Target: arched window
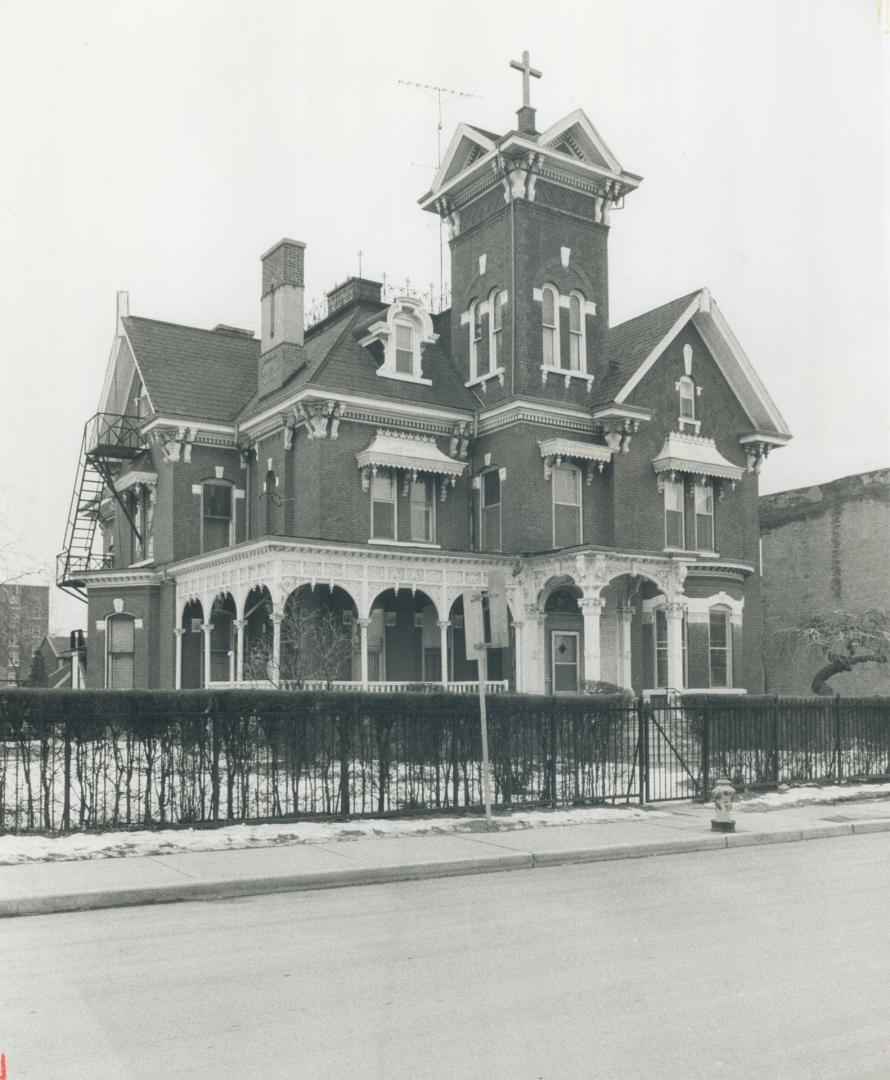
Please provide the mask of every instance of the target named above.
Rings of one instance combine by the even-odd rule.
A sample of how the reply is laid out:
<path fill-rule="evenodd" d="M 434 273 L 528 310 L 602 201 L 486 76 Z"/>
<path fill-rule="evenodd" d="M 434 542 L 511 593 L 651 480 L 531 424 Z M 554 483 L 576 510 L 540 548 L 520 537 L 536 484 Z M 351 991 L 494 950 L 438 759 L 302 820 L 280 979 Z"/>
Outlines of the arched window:
<path fill-rule="evenodd" d="M 584 297 L 578 292 L 572 292 L 569 299 L 569 369 L 573 371 L 586 371 L 587 367 L 586 356 L 586 342 L 584 308 Z"/>
<path fill-rule="evenodd" d="M 490 322 L 489 371 L 494 371 L 501 367 L 503 356 L 503 324 L 504 304 L 502 290 L 496 289 L 491 293 L 489 302 Z"/>
<path fill-rule="evenodd" d="M 132 689 L 135 685 L 134 657 L 135 653 L 135 620 L 133 616 L 121 613 L 109 616 L 106 622 L 106 646 L 107 650 L 106 673 L 106 687 L 112 689 Z"/>
<path fill-rule="evenodd" d="M 688 376 L 684 375 L 679 381 L 680 420 L 691 420 L 695 420 L 695 385 L 692 379 Z"/>
<path fill-rule="evenodd" d="M 557 290 L 551 285 L 545 285 L 542 290 L 542 329 L 543 363 L 545 367 L 560 367 L 559 332 L 559 303 Z"/>
<path fill-rule="evenodd" d="M 709 610 L 709 670 L 711 687 L 732 687 L 732 662 L 730 609 L 723 605 L 716 605 Z"/>
<path fill-rule="evenodd" d="M 553 466 L 551 474 L 553 509 L 553 546 L 558 548 L 578 545 L 582 542 L 581 509 L 582 490 L 580 469 L 573 465 L 562 464 Z"/>
<path fill-rule="evenodd" d="M 469 325 L 469 362 L 470 380 L 474 380 L 484 373 L 480 368 L 481 359 L 482 325 L 482 318 L 481 303 L 474 299 L 471 303 L 469 309 L 470 318 Z"/>

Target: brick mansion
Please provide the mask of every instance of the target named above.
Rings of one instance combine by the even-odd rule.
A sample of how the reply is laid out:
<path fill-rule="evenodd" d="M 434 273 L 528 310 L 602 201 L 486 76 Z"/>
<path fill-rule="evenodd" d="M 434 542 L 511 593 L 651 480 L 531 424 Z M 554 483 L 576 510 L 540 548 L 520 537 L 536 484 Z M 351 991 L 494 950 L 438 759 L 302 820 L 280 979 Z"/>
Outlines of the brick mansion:
<path fill-rule="evenodd" d="M 304 310 L 306 247 L 300 240 L 280 239 L 261 258 L 260 332 L 220 325 L 202 330 L 130 313 L 127 294 L 119 292 L 116 331 L 97 413 L 86 426 L 57 582 L 87 600 L 90 643 L 86 684 L 108 688 L 334 684 L 375 689 L 424 683 L 460 689 L 477 675 L 464 643 L 462 592 L 484 585 L 490 567 L 506 570 L 511 644 L 490 657 L 492 687 L 539 694 L 577 691 L 594 679 L 641 691 L 699 689 L 754 693 L 762 688 L 758 475 L 768 452 L 787 443 L 791 433 L 714 299 L 704 287 L 615 326 L 610 325 L 608 243 L 615 212 L 642 182 L 620 163 L 580 108 L 546 127 L 530 105 L 526 54 L 523 102 L 513 129 L 501 134 L 460 123 L 420 208 L 443 219 L 450 251 L 451 309 L 433 313 L 416 295 L 385 296 L 380 283 L 353 276 L 327 294 L 326 315 L 307 327 Z"/>

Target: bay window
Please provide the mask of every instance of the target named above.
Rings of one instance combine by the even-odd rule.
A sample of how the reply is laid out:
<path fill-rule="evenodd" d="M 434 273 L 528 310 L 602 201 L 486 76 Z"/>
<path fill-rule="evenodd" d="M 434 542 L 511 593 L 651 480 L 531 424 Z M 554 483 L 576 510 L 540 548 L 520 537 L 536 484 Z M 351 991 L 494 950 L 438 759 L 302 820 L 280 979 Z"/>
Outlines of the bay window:
<path fill-rule="evenodd" d="M 695 532 L 696 538 L 695 545 L 697 550 L 710 552 L 715 550 L 714 527 L 714 498 L 712 481 L 708 480 L 703 482 L 696 483 L 694 489 L 695 513 Z"/>
<path fill-rule="evenodd" d="M 730 613 L 727 608 L 720 606 L 709 609 L 709 667 L 711 687 L 730 687 L 732 683 L 731 658 L 731 636 Z"/>
<path fill-rule="evenodd" d="M 683 479 L 664 479 L 665 534 L 665 547 L 684 549 L 685 545 L 685 518 L 684 499 L 685 491 Z"/>

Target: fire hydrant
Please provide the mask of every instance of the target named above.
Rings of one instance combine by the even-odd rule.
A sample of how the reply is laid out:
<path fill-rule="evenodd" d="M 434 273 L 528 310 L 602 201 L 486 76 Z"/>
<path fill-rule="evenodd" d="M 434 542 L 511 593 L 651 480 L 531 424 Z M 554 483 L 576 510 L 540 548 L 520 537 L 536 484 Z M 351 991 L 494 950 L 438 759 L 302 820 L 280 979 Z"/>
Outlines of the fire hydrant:
<path fill-rule="evenodd" d="M 717 780 L 711 794 L 714 799 L 717 813 L 711 820 L 712 831 L 725 832 L 734 832 L 736 823 L 731 814 L 733 800 L 736 793 L 735 789 L 726 776 L 721 776 Z"/>

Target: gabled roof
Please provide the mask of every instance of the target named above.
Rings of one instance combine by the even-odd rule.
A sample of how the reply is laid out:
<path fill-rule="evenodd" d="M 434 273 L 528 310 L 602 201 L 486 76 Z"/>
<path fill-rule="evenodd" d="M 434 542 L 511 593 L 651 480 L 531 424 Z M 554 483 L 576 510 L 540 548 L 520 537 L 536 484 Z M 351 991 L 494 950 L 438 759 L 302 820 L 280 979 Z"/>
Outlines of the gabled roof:
<path fill-rule="evenodd" d="M 432 183 L 432 190 L 436 189 L 466 168 L 472 161 L 494 149 L 499 136 L 465 123 L 459 123 Z"/>
<path fill-rule="evenodd" d="M 758 434 L 775 436 L 778 441 L 787 441 L 791 436 L 788 426 L 754 369 L 751 363 L 707 289 L 700 289 L 610 329 L 608 334 L 605 353 L 608 363 L 598 396 L 601 402 L 624 403 L 647 373 L 686 325 L 691 322 L 699 333 L 717 365 Z"/>
<path fill-rule="evenodd" d="M 577 109 L 559 121 L 537 137 L 536 141 L 542 145 L 617 173 L 623 172 L 618 160 L 594 127 L 590 120 L 582 109 Z"/>
<path fill-rule="evenodd" d="M 220 330 L 211 331 L 132 316 L 122 319 L 125 331 L 154 409 L 162 415 L 231 422 L 256 390 L 260 341 L 241 333 Z"/>

